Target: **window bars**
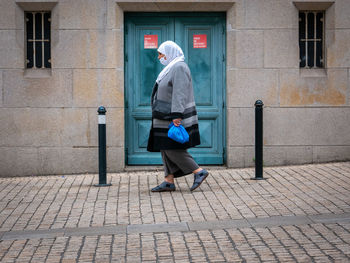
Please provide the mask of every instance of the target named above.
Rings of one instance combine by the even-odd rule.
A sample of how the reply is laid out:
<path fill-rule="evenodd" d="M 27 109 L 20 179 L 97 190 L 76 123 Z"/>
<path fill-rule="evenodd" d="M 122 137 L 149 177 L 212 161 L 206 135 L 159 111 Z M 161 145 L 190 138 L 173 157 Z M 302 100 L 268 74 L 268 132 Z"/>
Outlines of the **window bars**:
<path fill-rule="evenodd" d="M 51 50 L 50 44 L 51 34 L 50 30 L 51 14 L 50 12 L 25 12 L 26 20 L 26 25 L 27 57 L 26 64 L 27 68 L 51 68 Z"/>
<path fill-rule="evenodd" d="M 316 11 L 303 11 L 299 13 L 299 37 L 300 59 L 300 68 L 323 68 L 324 66 L 324 12 Z"/>

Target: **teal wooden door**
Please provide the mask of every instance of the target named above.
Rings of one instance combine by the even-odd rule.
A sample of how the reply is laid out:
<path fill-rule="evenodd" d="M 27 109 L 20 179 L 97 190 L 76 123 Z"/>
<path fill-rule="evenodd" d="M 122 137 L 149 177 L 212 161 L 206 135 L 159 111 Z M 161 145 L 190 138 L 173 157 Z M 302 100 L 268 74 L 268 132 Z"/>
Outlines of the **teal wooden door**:
<path fill-rule="evenodd" d="M 126 144 L 126 164 L 131 165 L 161 164 L 161 158 L 159 153 L 150 153 L 146 150 L 151 120 L 150 97 L 155 80 L 163 67 L 157 59 L 157 47 L 166 40 L 172 40 L 179 44 L 183 50 L 192 75 L 194 91 L 199 120 L 199 128 L 201 139 L 201 145 L 188 150 L 199 164 L 223 164 L 225 160 L 225 110 L 224 106 L 225 76 L 225 15 L 220 13 L 203 13 L 199 14 L 181 13 L 126 13 L 125 18 L 125 113 L 126 128 L 125 132 Z"/>

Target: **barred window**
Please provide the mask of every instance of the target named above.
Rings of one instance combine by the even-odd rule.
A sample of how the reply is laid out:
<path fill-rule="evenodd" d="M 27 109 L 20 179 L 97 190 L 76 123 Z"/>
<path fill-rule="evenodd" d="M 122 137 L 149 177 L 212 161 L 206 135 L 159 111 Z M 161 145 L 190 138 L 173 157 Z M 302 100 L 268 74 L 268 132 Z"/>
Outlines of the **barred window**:
<path fill-rule="evenodd" d="M 51 32 L 50 28 L 51 14 L 50 12 L 25 12 L 26 22 L 26 54 L 27 52 L 26 67 L 29 68 L 51 68 L 51 43 L 50 45 Z"/>
<path fill-rule="evenodd" d="M 324 12 L 318 11 L 303 11 L 299 13 L 299 37 L 300 59 L 300 68 L 324 68 Z"/>

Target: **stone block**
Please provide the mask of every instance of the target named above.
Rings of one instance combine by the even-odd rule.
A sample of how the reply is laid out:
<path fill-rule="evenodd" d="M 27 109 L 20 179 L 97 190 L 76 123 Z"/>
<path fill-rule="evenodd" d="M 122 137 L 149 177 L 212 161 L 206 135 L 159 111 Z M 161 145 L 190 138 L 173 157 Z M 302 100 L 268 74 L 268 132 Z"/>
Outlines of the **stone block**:
<path fill-rule="evenodd" d="M 60 0 L 59 4 L 60 24 L 60 29 L 101 29 L 107 27 L 107 22 L 108 2 L 103 0 L 76 0 L 72 1 L 68 0 Z"/>
<path fill-rule="evenodd" d="M 117 4 L 121 10 L 125 11 L 134 12 L 149 12 L 160 11 L 160 10 L 156 3 L 152 2 L 141 2 L 135 3 L 121 2 L 117 1 Z"/>
<path fill-rule="evenodd" d="M 245 167 L 244 159 L 245 157 L 245 151 L 244 147 L 227 147 L 227 166 L 230 168 L 238 168 Z"/>
<path fill-rule="evenodd" d="M 236 67 L 236 40 L 235 42 L 236 36 L 236 32 L 234 31 L 227 31 L 226 42 L 226 64 L 227 70 L 229 70 Z"/>
<path fill-rule="evenodd" d="M 254 162 L 255 154 L 255 140 L 254 142 L 254 146 L 246 146 L 244 149 L 244 167 L 254 167 L 255 165 L 255 160 Z M 254 132 L 254 141 L 255 139 L 255 130 Z M 264 148 L 264 152 L 263 155 L 265 152 L 265 146 Z"/>
<path fill-rule="evenodd" d="M 156 5 L 159 9 L 159 11 L 166 12 L 170 12 L 168 11 L 175 12 L 179 11 L 182 12 L 186 11 L 207 12 L 216 12 L 225 11 L 231 8 L 233 4 L 232 2 L 217 2 L 213 1 L 209 2 L 199 2 L 179 1 L 175 3 L 173 2 L 160 2 L 156 3 Z"/>
<path fill-rule="evenodd" d="M 350 159 L 350 145 L 347 145 L 343 146 L 314 146 L 313 149 L 313 162 L 318 163 L 322 162 L 337 161 L 349 161 Z"/>
<path fill-rule="evenodd" d="M 312 215 L 308 216 L 309 219 L 313 221 L 313 223 L 331 224 L 334 223 L 345 223 L 350 221 L 350 213 L 336 214 L 330 213 L 328 214 L 324 214 Z"/>
<path fill-rule="evenodd" d="M 313 222 L 306 216 L 271 216 L 273 217 L 259 218 L 249 218 L 247 219 L 251 226 L 254 227 L 272 227 L 276 226 L 293 225 L 303 225 L 312 224 Z"/>
<path fill-rule="evenodd" d="M 123 68 L 123 44 L 123 34 L 121 30 L 105 30 L 91 31 L 90 29 L 89 34 L 89 68 Z"/>
<path fill-rule="evenodd" d="M 64 235 L 63 231 L 61 229 L 57 229 L 51 230 L 35 230 L 15 231 L 9 231 L 5 233 L 2 239 L 3 240 L 21 240 L 32 239 L 30 240 L 37 239 L 45 239 L 61 237 Z"/>
<path fill-rule="evenodd" d="M 236 68 L 263 68 L 264 50 L 264 39 L 263 34 L 264 34 L 262 30 L 259 31 L 255 30 L 241 30 L 236 32 L 236 45 L 237 49 L 236 58 Z"/>
<path fill-rule="evenodd" d="M 38 149 L 38 174 L 41 175 L 55 175 L 62 174 L 63 172 L 63 168 L 62 155 L 61 148 L 59 147 L 41 147 L 39 148 Z"/>
<path fill-rule="evenodd" d="M 99 89 L 102 84 L 103 80 L 102 78 L 103 70 L 85 69 L 75 69 L 73 72 L 73 97 L 74 105 L 78 107 L 97 107 L 99 99 Z"/>
<path fill-rule="evenodd" d="M 3 71 L 4 106 L 9 107 L 67 107 L 72 105 L 72 70 L 59 70 L 57 69 L 52 71 L 52 75 L 50 77 L 40 78 L 30 78 L 25 76 L 23 70 L 9 70 Z"/>
<path fill-rule="evenodd" d="M 38 175 L 38 152 L 36 148 L 30 147 L 0 147 L 0 177 L 28 176 Z"/>
<path fill-rule="evenodd" d="M 122 9 L 119 4 L 115 4 L 115 17 L 116 21 L 115 28 L 118 29 L 123 29 L 124 27 L 124 13 Z"/>
<path fill-rule="evenodd" d="M 225 220 L 215 221 L 195 222 L 189 222 L 188 224 L 190 232 L 191 231 L 212 230 L 224 229 L 241 228 L 245 228 L 250 227 L 250 225 L 246 219 L 238 219 L 236 220 Z"/>
<path fill-rule="evenodd" d="M 20 30 L 16 31 L 17 30 L 0 30 L 0 58 L 1 56 L 0 63 L 0 69 L 3 68 L 9 69 L 10 68 L 14 69 L 17 68 L 24 68 L 24 52 L 23 45 L 24 41 L 23 37 L 24 33 Z M 17 39 L 17 34 L 22 34 L 22 39 Z M 18 42 L 21 41 L 23 42 Z"/>
<path fill-rule="evenodd" d="M 335 26 L 335 16 L 336 18 L 335 11 L 335 4 L 333 4 L 327 8 L 325 12 L 326 18 L 325 25 L 326 29 L 329 29 L 334 30 Z M 326 37 L 327 39 L 327 34 Z"/>
<path fill-rule="evenodd" d="M 116 146 L 119 147 L 124 146 L 124 140 L 125 142 L 124 135 L 125 131 L 124 116 L 124 109 L 122 108 L 109 108 L 107 119 L 108 123 L 108 126 L 106 127 L 108 136 L 109 136 L 108 143 L 108 145 L 112 146 Z"/>
<path fill-rule="evenodd" d="M 180 223 L 159 224 L 147 224 L 137 225 L 139 224 L 132 225 L 128 225 L 127 228 L 127 232 L 128 234 L 139 233 L 149 233 L 170 232 L 174 232 L 189 231 L 187 223 L 183 222 L 178 222 Z"/>
<path fill-rule="evenodd" d="M 3 87 L 3 71 L 0 70 L 0 107 L 4 106 L 3 105 L 3 92 L 4 94 Z"/>
<path fill-rule="evenodd" d="M 7 30 L 12 29 L 16 29 L 16 20 L 15 22 L 16 15 L 15 17 L 16 11 L 16 5 L 14 1 L 12 0 L 1 0 L 0 3 L 0 10 L 2 11 L 0 17 L 0 29 L 4 29 Z M 22 22 L 23 24 L 23 19 Z"/>
<path fill-rule="evenodd" d="M 333 33 L 335 38 L 328 42 L 327 45 L 326 60 L 327 68 L 349 68 L 350 66 L 350 29 L 343 29 L 341 30 L 335 30 Z M 326 31 L 329 32 L 329 30 Z"/>
<path fill-rule="evenodd" d="M 154 2 L 156 1 L 137 1 L 137 3 L 128 1 L 120 1 L 116 0 L 117 4 L 123 11 L 136 12 L 175 12 L 179 11 L 184 12 L 195 11 L 199 12 L 204 11 L 226 11 L 230 9 L 233 5 L 233 1 L 218 1 L 220 2 L 212 1 L 203 1 L 199 2 L 195 0 L 193 1 L 182 1 L 184 0 L 176 1 L 160 1 Z"/>
<path fill-rule="evenodd" d="M 91 146 L 91 140 L 92 142 L 91 134 L 89 128 L 90 123 L 88 118 L 89 114 L 88 109 L 80 108 L 65 108 L 60 111 L 61 118 L 60 133 L 61 145 L 68 147 L 87 147 Z"/>
<path fill-rule="evenodd" d="M 245 3 L 245 28 L 265 28 L 269 29 L 274 28 L 298 28 L 298 11 L 294 6 L 292 1 L 288 1 L 266 0 L 263 1 L 259 0 L 246 0 Z"/>
<path fill-rule="evenodd" d="M 254 145 L 254 129 L 255 125 L 254 118 L 254 108 L 227 108 L 227 127 L 228 145 L 229 147 L 240 146 Z"/>
<path fill-rule="evenodd" d="M 264 30 L 264 68 L 299 68 L 299 57 L 298 34 L 298 29 L 280 29 L 276 30 Z"/>
<path fill-rule="evenodd" d="M 100 103 L 109 107 L 120 107 L 124 108 L 124 71 L 122 70 L 105 70 L 103 71 L 104 79 L 105 79 L 101 88 L 101 99 Z"/>
<path fill-rule="evenodd" d="M 280 71 L 280 106 L 302 106 L 317 105 L 338 106 L 345 105 L 347 100 L 348 78 L 347 70 L 337 69 L 328 69 L 327 72 L 324 76 L 314 77 L 304 77 L 300 75 L 299 70 L 288 70 Z"/>
<path fill-rule="evenodd" d="M 118 226 L 113 226 L 95 227 L 91 227 L 71 228 L 66 228 L 64 232 L 64 236 L 95 236 L 104 235 L 121 234 L 125 234 L 126 232 L 127 226 L 125 225 L 116 225 Z"/>
<path fill-rule="evenodd" d="M 264 111 L 264 144 L 271 146 L 276 145 L 290 145 L 288 146 L 315 145 L 323 146 L 332 145 L 350 145 L 350 126 L 348 125 L 350 122 L 350 108 L 266 108 Z"/>
<path fill-rule="evenodd" d="M 110 108 L 106 107 L 107 112 L 106 113 L 106 125 L 107 147 L 120 147 L 124 146 L 124 108 Z M 88 134 L 89 132 L 89 146 L 98 146 L 98 119 L 97 106 L 96 109 L 89 109 Z"/>
<path fill-rule="evenodd" d="M 232 99 L 233 100 L 235 99 L 231 96 L 234 96 L 235 94 L 235 90 L 236 82 L 235 77 L 236 79 L 236 70 L 227 70 L 226 73 L 226 93 L 227 107 L 233 107 Z"/>
<path fill-rule="evenodd" d="M 52 30 L 52 34 L 58 34 L 57 40 L 58 42 L 52 44 L 52 69 L 59 68 L 86 68 L 88 64 L 88 35 L 87 31 L 83 30 Z"/>
<path fill-rule="evenodd" d="M 74 105 L 81 107 L 97 107 L 100 105 L 104 105 L 106 107 L 122 107 L 124 104 L 124 91 L 122 71 L 117 71 L 113 69 L 74 69 L 73 85 L 73 89 Z"/>
<path fill-rule="evenodd" d="M 235 29 L 239 29 L 243 27 L 244 27 L 245 19 L 245 5 L 244 0 L 238 0 L 234 2 L 233 6 L 229 8 L 226 12 L 227 20 L 227 30 Z"/>
<path fill-rule="evenodd" d="M 241 70 L 230 71 L 227 77 L 229 82 L 228 91 L 228 96 L 227 98 L 229 107 L 250 107 L 254 106 L 255 101 L 259 99 L 263 101 L 265 106 L 273 106 L 278 105 L 278 70 L 262 69 L 239 69 Z M 235 77 L 231 76 L 231 74 L 235 74 Z M 232 86 L 231 81 L 235 83 Z"/>
<path fill-rule="evenodd" d="M 119 172 L 123 170 L 125 166 L 125 148 L 123 147 L 109 147 L 108 145 L 107 152 L 107 172 L 111 173 L 114 172 Z"/>
<path fill-rule="evenodd" d="M 63 173 L 66 174 L 73 174 L 94 173 L 98 173 L 98 147 L 66 147 L 62 149 Z"/>
<path fill-rule="evenodd" d="M 264 166 L 277 166 L 297 164 L 303 164 L 312 163 L 313 155 L 312 146 L 275 146 L 271 147 L 267 146 L 264 146 L 263 153 Z M 254 153 L 253 157 L 256 154 Z"/>
<path fill-rule="evenodd" d="M 7 147 L 26 147 L 33 146 L 37 147 L 42 146 L 56 146 L 61 144 L 61 137 L 60 133 L 62 122 L 62 118 L 61 109 L 55 108 L 50 109 L 48 108 L 43 109 L 41 108 L 3 108 L 0 113 L 0 146 Z"/>
<path fill-rule="evenodd" d="M 115 0 L 107 0 L 107 8 L 106 13 L 107 11 L 106 25 L 107 23 L 106 27 L 109 29 L 113 29 L 116 28 L 117 17 L 116 16 L 116 5 L 117 7 Z"/>
<path fill-rule="evenodd" d="M 340 28 L 344 29 L 345 28 L 349 29 L 350 27 L 350 5 L 348 0 L 337 0 L 335 4 L 334 3 L 335 13 L 335 29 Z"/>

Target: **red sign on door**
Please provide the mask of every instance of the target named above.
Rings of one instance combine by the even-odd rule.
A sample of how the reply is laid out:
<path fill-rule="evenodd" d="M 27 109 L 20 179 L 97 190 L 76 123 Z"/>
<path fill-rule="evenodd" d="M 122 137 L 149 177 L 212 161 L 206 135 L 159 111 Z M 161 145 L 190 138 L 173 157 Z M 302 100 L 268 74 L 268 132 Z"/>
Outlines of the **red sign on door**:
<path fill-rule="evenodd" d="M 193 35 L 193 48 L 207 48 L 207 35 L 203 34 L 201 35 Z"/>
<path fill-rule="evenodd" d="M 144 49 L 154 49 L 158 48 L 158 35 L 144 35 Z"/>

